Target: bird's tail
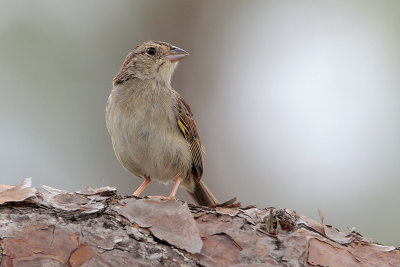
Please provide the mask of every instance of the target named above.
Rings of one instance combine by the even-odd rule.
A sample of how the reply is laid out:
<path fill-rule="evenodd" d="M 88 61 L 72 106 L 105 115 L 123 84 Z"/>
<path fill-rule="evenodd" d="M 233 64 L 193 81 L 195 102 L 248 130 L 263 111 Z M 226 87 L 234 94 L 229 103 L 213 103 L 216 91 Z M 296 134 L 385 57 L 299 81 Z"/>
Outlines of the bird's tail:
<path fill-rule="evenodd" d="M 219 204 L 218 200 L 217 200 L 208 188 L 204 183 L 203 181 L 198 181 L 200 182 L 195 181 L 195 187 L 193 192 L 188 192 L 193 199 L 198 205 L 203 206 L 213 206 Z"/>

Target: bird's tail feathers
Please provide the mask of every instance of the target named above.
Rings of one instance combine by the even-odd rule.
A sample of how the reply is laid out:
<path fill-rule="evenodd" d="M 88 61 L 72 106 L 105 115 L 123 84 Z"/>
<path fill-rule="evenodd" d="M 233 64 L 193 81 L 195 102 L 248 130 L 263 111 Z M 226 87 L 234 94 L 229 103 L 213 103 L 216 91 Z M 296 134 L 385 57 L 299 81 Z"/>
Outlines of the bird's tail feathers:
<path fill-rule="evenodd" d="M 205 206 L 213 206 L 219 204 L 218 200 L 217 200 L 208 188 L 203 181 L 198 181 L 200 182 L 195 181 L 195 187 L 193 192 L 188 192 L 193 199 L 198 205 Z"/>

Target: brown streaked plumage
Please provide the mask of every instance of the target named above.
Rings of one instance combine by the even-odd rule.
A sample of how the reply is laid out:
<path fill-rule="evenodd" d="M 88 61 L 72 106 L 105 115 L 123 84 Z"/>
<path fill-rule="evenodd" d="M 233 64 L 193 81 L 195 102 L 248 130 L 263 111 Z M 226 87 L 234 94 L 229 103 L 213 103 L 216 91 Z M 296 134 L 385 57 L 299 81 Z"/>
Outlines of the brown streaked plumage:
<path fill-rule="evenodd" d="M 106 115 L 107 127 L 111 137 L 115 154 L 122 165 L 128 170 L 137 176 L 145 179 L 142 185 L 135 191 L 134 195 L 138 196 L 150 182 L 152 178 L 167 183 L 171 181 L 175 182 L 173 189 L 168 199 L 174 199 L 178 186 L 182 185 L 198 204 L 210 206 L 218 204 L 217 200 L 201 180 L 203 172 L 203 149 L 192 112 L 182 96 L 172 89 L 170 85 L 171 78 L 179 60 L 189 54 L 181 49 L 164 42 L 154 41 L 148 41 L 137 45 L 127 56 L 118 73 L 113 80 L 113 88 L 107 102 Z"/>
<path fill-rule="evenodd" d="M 192 168 L 192 172 L 197 181 L 200 181 L 203 173 L 203 148 L 198 133 L 196 124 L 193 117 L 193 114 L 189 106 L 181 95 L 177 94 L 177 107 L 179 115 L 177 118 L 177 124 L 182 133 L 190 145 L 190 149 L 192 154 L 193 165 Z"/>

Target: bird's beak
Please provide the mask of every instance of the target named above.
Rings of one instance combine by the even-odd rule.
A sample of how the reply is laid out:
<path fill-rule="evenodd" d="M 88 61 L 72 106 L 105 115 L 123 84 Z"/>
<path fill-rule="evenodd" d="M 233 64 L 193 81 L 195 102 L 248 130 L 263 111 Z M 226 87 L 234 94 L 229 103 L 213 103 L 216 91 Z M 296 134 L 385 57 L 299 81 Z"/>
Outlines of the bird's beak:
<path fill-rule="evenodd" d="M 170 51 L 169 51 L 165 57 L 165 59 L 166 59 L 172 62 L 181 60 L 183 58 L 189 55 L 189 53 L 182 49 L 177 47 L 173 46 Z"/>

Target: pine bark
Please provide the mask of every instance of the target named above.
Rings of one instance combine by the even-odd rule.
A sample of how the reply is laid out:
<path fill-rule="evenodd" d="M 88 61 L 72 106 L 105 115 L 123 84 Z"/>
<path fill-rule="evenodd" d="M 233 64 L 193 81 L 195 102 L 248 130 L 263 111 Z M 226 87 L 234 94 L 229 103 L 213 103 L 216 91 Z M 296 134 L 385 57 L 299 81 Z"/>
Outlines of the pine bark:
<path fill-rule="evenodd" d="M 320 223 L 287 209 L 266 208 L 262 209 L 254 207 L 238 208 L 219 207 L 213 208 L 194 206 L 181 201 L 163 201 L 150 199 L 118 196 L 114 188 L 106 187 L 95 189 L 87 188 L 77 192 L 69 192 L 45 186 L 40 193 L 30 186 L 30 180 L 24 180 L 19 186 L 0 186 L 0 254 L 1 266 L 245 266 L 400 266 L 400 252 L 398 248 L 382 245 L 369 241 L 353 230 L 343 233 L 332 227 L 324 224 L 322 214 Z"/>

